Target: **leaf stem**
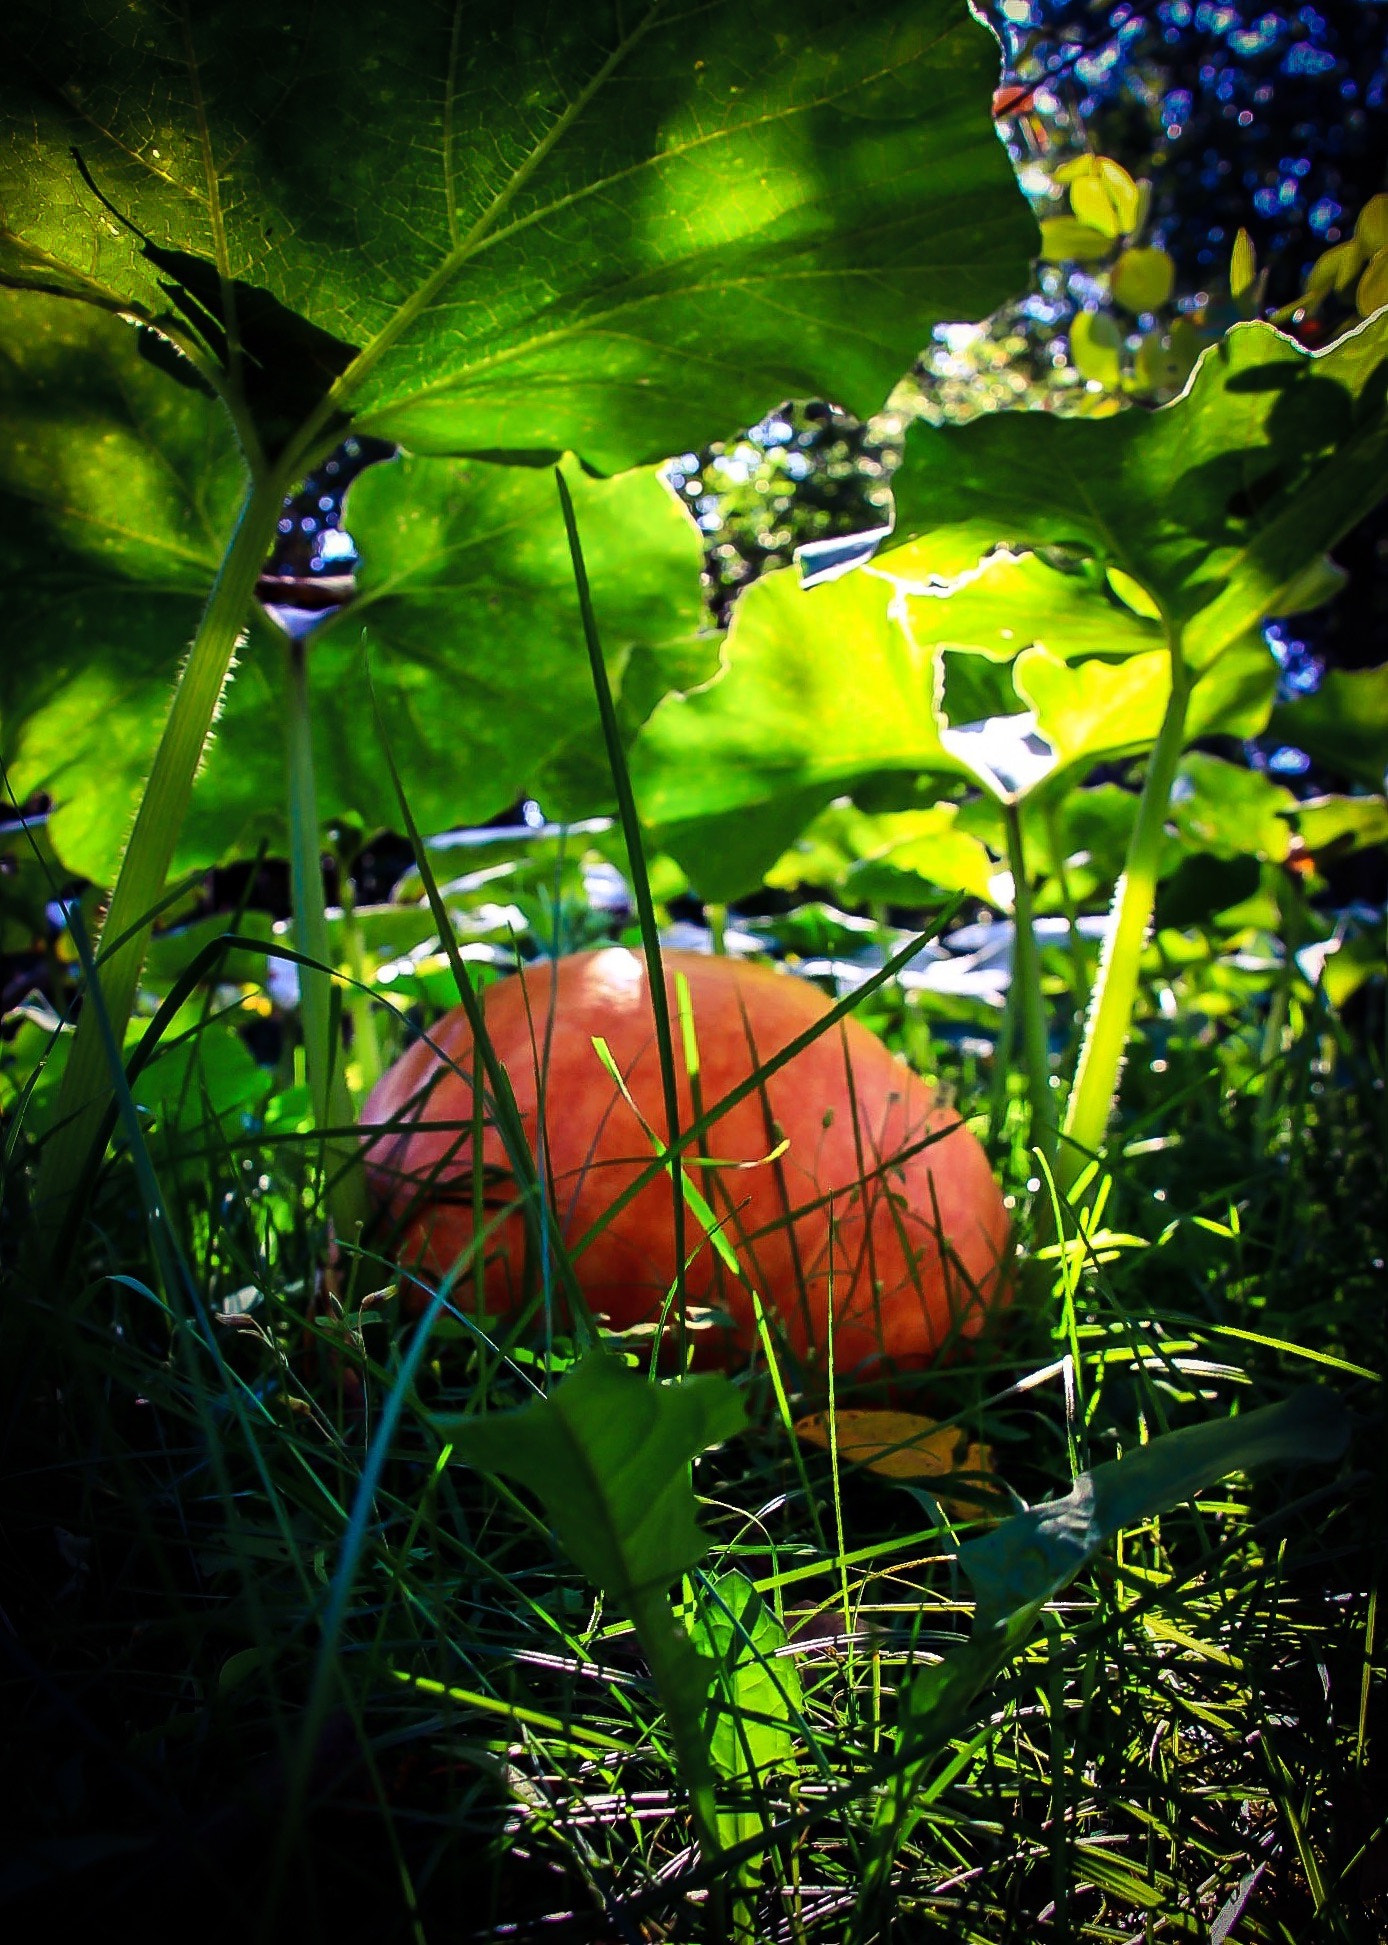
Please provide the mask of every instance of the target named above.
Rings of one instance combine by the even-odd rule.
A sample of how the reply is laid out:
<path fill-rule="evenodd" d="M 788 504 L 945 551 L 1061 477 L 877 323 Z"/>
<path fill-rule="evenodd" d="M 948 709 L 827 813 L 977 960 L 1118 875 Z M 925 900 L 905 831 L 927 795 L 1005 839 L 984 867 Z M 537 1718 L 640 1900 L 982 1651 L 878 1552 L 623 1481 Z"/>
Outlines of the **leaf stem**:
<path fill-rule="evenodd" d="M 1175 775 L 1184 746 L 1190 682 L 1177 629 L 1169 633 L 1172 687 L 1163 722 L 1151 755 L 1123 871 L 1116 888 L 1110 926 L 1103 945 L 1075 1081 L 1063 1130 L 1064 1145 L 1057 1176 L 1063 1193 L 1069 1191 L 1104 1141 L 1115 1100 L 1137 995 L 1141 957 L 1154 906 L 1166 816 Z"/>
<path fill-rule="evenodd" d="M 1009 865 L 1013 880 L 1013 903 L 1015 935 L 1013 969 L 1014 991 L 1021 1021 L 1031 1115 L 1030 1143 L 1040 1150 L 1048 1169 L 1053 1170 L 1056 1162 L 1057 1124 L 1050 1074 L 1048 1031 L 1039 955 L 1034 926 L 1031 887 L 1027 869 L 1020 805 L 1013 799 L 1002 804 L 1007 837 Z"/>
<path fill-rule="evenodd" d="M 287 803 L 289 812 L 291 888 L 295 949 L 313 964 L 298 966 L 300 1007 L 308 1082 L 316 1126 L 321 1130 L 350 1128 L 355 1118 L 343 1067 L 338 1005 L 334 1004 L 333 963 L 326 913 L 307 661 L 308 637 L 290 638 L 287 644 Z M 327 1175 L 325 1200 L 340 1240 L 353 1242 L 365 1217 L 365 1199 L 359 1152 L 354 1142 L 338 1140 L 325 1143 Z"/>
<path fill-rule="evenodd" d="M 152 921 L 186 817 L 198 769 L 252 598 L 255 582 L 271 546 L 285 490 L 278 472 L 252 480 L 173 694 L 170 709 L 113 891 L 101 935 L 121 941 L 103 962 L 99 974 L 105 1014 L 119 1048 L 132 1013 Z M 74 1202 L 87 1172 L 100 1159 L 90 1152 L 112 1098 L 112 1083 L 94 1008 L 86 1006 L 81 1015 L 55 1106 L 53 1132 L 45 1145 L 36 1194 L 38 1221 L 46 1250 L 55 1261 L 64 1261 L 71 1245 Z"/>

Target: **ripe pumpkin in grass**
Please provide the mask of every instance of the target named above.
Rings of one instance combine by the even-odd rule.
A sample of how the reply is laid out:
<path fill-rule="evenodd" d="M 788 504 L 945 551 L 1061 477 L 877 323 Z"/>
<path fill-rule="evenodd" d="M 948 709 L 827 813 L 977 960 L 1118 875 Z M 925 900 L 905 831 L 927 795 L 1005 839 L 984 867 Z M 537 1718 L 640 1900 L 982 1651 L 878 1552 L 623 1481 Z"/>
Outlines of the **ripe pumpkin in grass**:
<path fill-rule="evenodd" d="M 807 1369 L 825 1369 L 831 1294 L 837 1372 L 917 1369 L 978 1331 L 1005 1288 L 1010 1223 L 980 1143 L 874 1035 L 851 1018 L 831 1028 L 716 1120 L 686 1167 L 739 1262 L 735 1276 L 686 1202 L 686 1305 L 713 1310 L 722 1326 L 698 1333 L 696 1363 L 735 1363 L 757 1342 L 752 1286 L 784 1346 Z M 614 947 L 534 966 L 487 989 L 483 1003 L 487 1034 L 509 1078 L 534 1153 L 542 1153 L 560 1234 L 575 1245 L 655 1156 L 651 1136 L 668 1133 L 654 1023 L 643 957 Z M 469 1248 L 474 1214 L 472 1039 L 463 1008 L 454 1009 L 382 1077 L 365 1104 L 363 1123 L 382 1130 L 366 1146 L 367 1177 L 376 1200 L 395 1221 L 398 1259 L 441 1275 Z M 697 1091 L 706 1112 L 830 1009 L 816 988 L 770 967 L 672 950 L 663 959 L 674 1034 L 681 1128 L 694 1119 L 693 1093 L 678 1022 L 676 974 L 686 980 L 697 1050 Z M 660 1173 L 575 1258 L 576 1275 L 593 1310 L 615 1330 L 656 1322 L 677 1274 L 672 1182 Z M 489 1314 L 513 1317 L 538 1288 L 511 1176 L 483 1077 L 485 1213 L 491 1223 L 482 1298 Z M 594 1039 L 605 1041 L 630 1100 L 603 1063 Z M 462 1276 L 456 1300 L 471 1302 L 471 1278 Z"/>

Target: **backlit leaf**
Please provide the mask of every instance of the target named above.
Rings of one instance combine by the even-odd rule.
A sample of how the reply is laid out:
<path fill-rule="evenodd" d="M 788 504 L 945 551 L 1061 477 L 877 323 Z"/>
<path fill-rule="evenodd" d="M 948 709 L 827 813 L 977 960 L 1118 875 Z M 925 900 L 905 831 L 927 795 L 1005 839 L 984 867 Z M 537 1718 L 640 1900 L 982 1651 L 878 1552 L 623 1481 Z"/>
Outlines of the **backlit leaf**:
<path fill-rule="evenodd" d="M 1070 323 L 1069 344 L 1071 361 L 1085 378 L 1111 388 L 1116 387 L 1121 376 L 1122 333 L 1112 317 L 1102 312 L 1079 312 Z"/>
<path fill-rule="evenodd" d="M 1126 169 L 1112 158 L 1099 155 L 1087 155 L 1075 159 L 1056 171 L 1056 180 L 1068 185 L 1072 211 L 1079 221 L 1114 239 L 1135 229 L 1138 223 L 1140 204 L 1138 185 Z"/>
<path fill-rule="evenodd" d="M 1030 412 L 999 412 L 955 428 L 914 424 L 894 484 L 898 536 L 911 547 L 912 573 L 928 572 L 932 550 L 938 550 L 941 574 L 954 574 L 970 551 L 977 561 L 997 545 L 1077 547 L 1129 575 L 1182 627 L 1185 652 L 1193 666 L 1203 669 L 1264 618 L 1284 611 L 1285 596 L 1304 572 L 1388 490 L 1388 321 L 1380 317 L 1358 327 L 1322 353 L 1309 353 L 1267 324 L 1240 324 L 1205 354 L 1183 396 L 1154 411 L 1130 411 L 1100 423 Z M 891 553 L 878 556 L 884 572 L 894 568 Z"/>
<path fill-rule="evenodd" d="M 1171 297 L 1175 280 L 1175 263 L 1167 252 L 1157 248 L 1136 248 L 1124 252 L 1110 272 L 1110 288 L 1114 301 L 1130 312 L 1139 314 L 1160 309 Z"/>
<path fill-rule="evenodd" d="M 52 839 L 69 868 L 106 883 L 135 811 L 181 657 L 190 641 L 243 492 L 243 471 L 229 423 L 212 399 L 168 381 L 141 356 L 139 334 L 131 326 L 92 308 L 0 289 L 0 408 L 7 434 L 0 446 L 0 559 L 6 591 L 7 650 L 0 652 L 0 751 L 19 799 L 41 790 L 53 797 Z"/>
<path fill-rule="evenodd" d="M 1041 219 L 1042 259 L 1055 263 L 1103 261 L 1111 251 L 1112 241 L 1109 235 L 1074 216 L 1062 216 Z"/>
<path fill-rule="evenodd" d="M 705 1582 L 691 1631 L 695 1647 L 713 1666 L 705 1728 L 711 1765 L 733 1807 L 719 1807 L 718 1832 L 727 1847 L 759 1834 L 769 1820 L 763 1808 L 765 1783 L 773 1770 L 793 1767 L 798 1737 L 793 1721 L 803 1708 L 802 1684 L 794 1659 L 778 1652 L 786 1645 L 786 1630 L 745 1574 L 729 1570 Z"/>
<path fill-rule="evenodd" d="M 715 0 L 696 15 L 654 0 L 557 8 L 548 0 L 488 0 L 462 11 L 434 0 L 394 9 L 342 0 L 328 20 L 265 0 L 180 14 L 148 1 L 95 11 L 85 0 L 12 0 L 6 18 L 0 196 L 7 210 L 0 275 L 155 317 L 171 310 L 170 284 L 248 292 L 361 353 L 332 395 L 365 429 L 426 452 L 579 453 L 606 471 L 648 462 L 755 418 L 784 395 L 834 397 L 864 414 L 876 408 L 941 317 L 981 316 L 1023 285 L 1036 234 L 989 116 L 998 47 L 960 0 L 809 0 L 790 21 L 770 0 Z M 72 159 L 75 146 L 100 193 L 153 247 L 104 208 Z"/>

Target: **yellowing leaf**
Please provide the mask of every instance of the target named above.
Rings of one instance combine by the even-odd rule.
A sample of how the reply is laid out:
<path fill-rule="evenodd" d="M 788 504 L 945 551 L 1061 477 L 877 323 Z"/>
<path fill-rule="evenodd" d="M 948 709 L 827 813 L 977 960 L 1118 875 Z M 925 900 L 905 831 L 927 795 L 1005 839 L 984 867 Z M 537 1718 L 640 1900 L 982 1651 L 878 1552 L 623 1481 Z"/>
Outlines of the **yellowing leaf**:
<path fill-rule="evenodd" d="M 1241 300 L 1253 287 L 1257 276 L 1256 250 L 1252 239 L 1247 231 L 1241 228 L 1237 234 L 1232 251 L 1230 273 L 1230 290 L 1235 301 Z"/>
<path fill-rule="evenodd" d="M 1104 259 L 1111 250 L 1112 240 L 1100 231 L 1072 216 L 1045 218 L 1041 223 L 1042 259 L 1052 262 L 1090 262 Z"/>
<path fill-rule="evenodd" d="M 1103 312 L 1079 312 L 1072 321 L 1069 335 L 1070 357 L 1077 370 L 1088 380 L 1097 382 L 1111 389 L 1118 385 L 1121 372 L 1122 332 L 1112 317 Z"/>
<path fill-rule="evenodd" d="M 1388 193 L 1381 192 L 1370 198 L 1361 211 L 1355 227 L 1354 238 L 1366 257 L 1376 255 L 1388 247 Z"/>
<path fill-rule="evenodd" d="M 1125 251 L 1111 271 L 1110 286 L 1114 301 L 1135 314 L 1157 310 L 1168 301 L 1174 288 L 1175 268 L 1172 258 L 1162 249 L 1140 248 Z"/>
<path fill-rule="evenodd" d="M 1138 185 L 1122 165 L 1105 156 L 1085 156 L 1064 166 L 1056 178 L 1069 183 L 1071 208 L 1077 220 L 1112 238 L 1130 233 L 1137 227 L 1140 205 Z"/>
<path fill-rule="evenodd" d="M 1388 302 L 1388 245 L 1372 258 L 1359 282 L 1356 293 L 1356 307 L 1360 316 L 1366 318 Z"/>

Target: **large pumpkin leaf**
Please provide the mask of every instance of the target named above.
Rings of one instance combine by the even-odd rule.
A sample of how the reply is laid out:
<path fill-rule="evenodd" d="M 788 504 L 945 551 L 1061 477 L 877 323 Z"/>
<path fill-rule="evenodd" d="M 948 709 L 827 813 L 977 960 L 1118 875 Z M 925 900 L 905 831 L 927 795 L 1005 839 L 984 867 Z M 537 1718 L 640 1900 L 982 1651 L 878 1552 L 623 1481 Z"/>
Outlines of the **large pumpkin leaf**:
<path fill-rule="evenodd" d="M 52 840 L 70 868 L 108 883 L 146 776 L 182 651 L 192 634 L 243 488 L 231 426 L 213 400 L 169 382 L 140 356 L 137 332 L 106 314 L 46 297 L 0 290 L 0 403 L 11 435 L 0 450 L 0 561 L 6 572 L 9 638 L 23 651 L 0 656 L 0 751 L 18 796 L 44 790 L 53 798 Z M 435 828 L 493 814 L 530 786 L 544 758 L 596 726 L 563 525 L 550 472 L 418 459 L 373 469 L 353 486 L 348 512 L 364 554 L 359 602 L 316 631 L 309 643 L 322 814 L 379 826 L 396 816 L 394 792 L 371 722 L 370 669 L 417 813 Z M 636 675 L 625 710 L 633 727 L 660 691 L 708 676 L 717 650 L 700 635 L 700 536 L 653 468 L 602 481 L 572 477 L 604 639 L 618 683 L 629 666 Z M 260 614 L 239 659 L 176 857 L 179 869 L 209 863 L 263 837 L 283 844 L 286 638 Z"/>
<path fill-rule="evenodd" d="M 577 452 L 607 470 L 648 461 L 753 417 L 784 394 L 832 396 L 863 412 L 874 409 L 939 318 L 984 315 L 1023 282 L 1036 234 L 988 115 L 997 46 L 960 0 L 809 0 L 790 17 L 770 0 L 713 0 L 695 13 L 658 0 L 564 8 L 548 0 L 485 0 L 465 10 L 427 0 L 400 9 L 344 0 L 327 17 L 267 0 L 180 12 L 146 0 L 115 9 L 80 0 L 13 0 L 5 22 L 2 277 L 168 319 L 230 368 L 240 360 L 277 404 L 287 385 L 312 404 L 344 343 L 359 352 L 322 411 L 347 404 L 364 428 L 429 452 Z"/>
<path fill-rule="evenodd" d="M 1204 667 L 1262 619 L 1304 603 L 1320 555 L 1388 489 L 1388 312 L 1371 319 L 1324 352 L 1311 354 L 1267 324 L 1241 324 L 1203 356 L 1184 394 L 1170 405 L 1095 422 L 1022 412 L 997 413 L 961 427 L 914 426 L 893 483 L 901 541 L 930 537 L 910 558 L 945 576 L 971 566 L 998 544 L 1078 548 L 1135 579 L 1183 629 L 1185 653 L 1194 667 Z"/>
<path fill-rule="evenodd" d="M 805 590 L 793 569 L 767 575 L 740 597 L 725 646 L 723 674 L 698 694 L 669 698 L 657 708 L 632 750 L 632 773 L 642 814 L 706 897 L 724 898 L 749 889 L 826 803 L 880 772 L 968 774 L 942 745 L 933 704 L 932 660 L 912 643 L 893 612 L 897 585 L 869 569 Z"/>
<path fill-rule="evenodd" d="M 791 570 L 766 576 L 739 599 L 725 646 L 723 673 L 697 694 L 666 697 L 637 738 L 631 759 L 643 816 L 705 896 L 726 899 L 752 887 L 831 800 L 886 781 L 965 780 L 998 795 L 1056 794 L 1091 767 L 1150 747 L 1171 693 L 1169 660 L 1155 625 L 1113 601 L 1102 582 L 1056 571 L 1030 557 L 1000 556 L 950 589 L 925 594 L 910 572 L 921 552 L 910 547 L 839 580 L 805 589 Z M 1259 636 L 1246 634 L 1193 685 L 1188 733 L 1256 734 L 1270 710 L 1277 669 Z M 1101 642 L 1115 659 L 1093 653 Z"/>
<path fill-rule="evenodd" d="M 6 591 L 6 649 L 0 656 L 0 751 L 18 796 L 46 790 L 55 801 L 52 831 L 57 851 L 71 867 L 104 882 L 131 822 L 181 657 L 191 638 L 243 491 L 243 474 L 228 421 L 211 399 L 169 382 L 139 356 L 136 331 L 110 316 L 51 298 L 0 290 L 0 408 L 7 434 L 0 446 L 0 558 Z"/>
<path fill-rule="evenodd" d="M 1155 621 L 1139 616 L 1109 592 L 1093 571 L 1063 571 L 1031 553 L 1017 555 L 1004 551 L 989 556 L 973 571 L 934 587 L 912 584 L 913 564 L 929 573 L 934 542 L 928 538 L 911 547 L 895 548 L 882 558 L 887 571 L 904 582 L 901 610 L 912 639 L 920 645 L 964 646 L 991 659 L 1011 661 L 1027 646 L 1042 645 L 1064 661 L 1141 654 L 1163 646 L 1163 632 Z"/>
<path fill-rule="evenodd" d="M 416 820 L 428 830 L 484 820 L 535 787 L 540 767 L 571 744 L 597 744 L 600 734 L 560 507 L 550 471 L 415 457 L 381 465 L 360 476 L 349 492 L 344 514 L 361 552 L 358 598 L 307 638 L 320 810 L 325 818 L 348 817 L 368 828 L 391 824 L 398 814 L 391 776 L 372 719 L 373 688 Z M 634 662 L 640 696 L 625 711 L 634 724 L 655 693 L 707 678 L 717 664 L 717 638 L 701 634 L 700 539 L 695 525 L 654 468 L 594 481 L 571 464 L 569 471 L 601 633 L 615 686 Z M 286 646 L 268 631 L 243 658 L 188 823 L 189 854 L 204 855 L 281 829 L 282 766 L 279 733 Z"/>

